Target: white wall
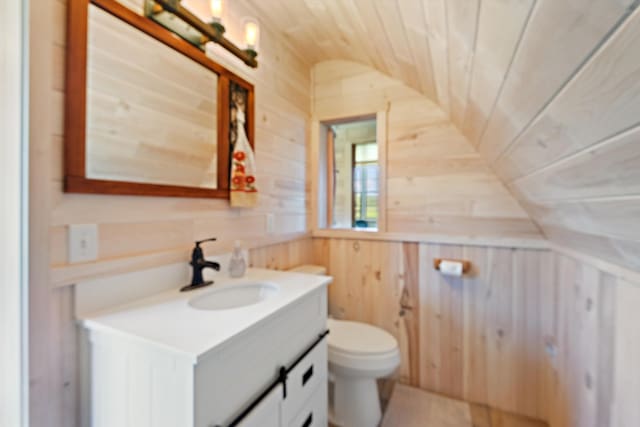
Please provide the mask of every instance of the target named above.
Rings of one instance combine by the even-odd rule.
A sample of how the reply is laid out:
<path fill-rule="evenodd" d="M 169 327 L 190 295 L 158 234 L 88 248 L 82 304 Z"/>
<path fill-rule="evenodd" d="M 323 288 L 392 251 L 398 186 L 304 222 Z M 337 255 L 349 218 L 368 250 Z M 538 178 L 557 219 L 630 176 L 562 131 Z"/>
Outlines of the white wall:
<path fill-rule="evenodd" d="M 22 301 L 24 278 L 23 273 L 21 240 L 23 211 L 21 190 L 24 159 L 22 141 L 22 12 L 23 2 L 4 0 L 0 4 L 0 84 L 0 171 L 0 256 L 0 427 L 13 427 L 25 425 L 27 421 L 23 417 L 23 389 L 22 376 L 24 355 L 22 345 Z"/>

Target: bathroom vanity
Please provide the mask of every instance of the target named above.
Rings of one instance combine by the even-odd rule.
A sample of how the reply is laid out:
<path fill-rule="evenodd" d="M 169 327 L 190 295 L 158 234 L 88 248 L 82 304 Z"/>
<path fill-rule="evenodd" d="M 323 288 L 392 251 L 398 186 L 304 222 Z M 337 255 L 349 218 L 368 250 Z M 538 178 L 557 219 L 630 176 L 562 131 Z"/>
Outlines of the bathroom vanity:
<path fill-rule="evenodd" d="M 303 427 L 327 425 L 327 353 L 325 336 L 327 306 L 326 287 L 332 279 L 328 277 L 258 269 L 251 269 L 243 279 L 217 278 L 215 285 L 188 292 L 179 292 L 179 283 L 171 290 L 81 317 L 87 340 L 86 374 L 90 397 L 87 401 L 91 426 L 181 427 L 186 426 L 208 427 L 229 425 L 270 427 L 282 426 Z"/>

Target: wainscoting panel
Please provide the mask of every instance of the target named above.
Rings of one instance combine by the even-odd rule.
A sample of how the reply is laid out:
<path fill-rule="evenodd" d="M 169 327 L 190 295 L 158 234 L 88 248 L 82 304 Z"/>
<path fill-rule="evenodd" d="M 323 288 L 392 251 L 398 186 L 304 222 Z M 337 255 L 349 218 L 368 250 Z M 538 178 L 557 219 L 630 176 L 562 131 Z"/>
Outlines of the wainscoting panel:
<path fill-rule="evenodd" d="M 638 327 L 640 300 L 640 286 L 609 272 L 563 254 L 556 254 L 555 301 L 554 310 L 546 321 L 552 326 L 553 333 L 548 340 L 550 377 L 552 381 L 547 398 L 550 403 L 549 422 L 554 427 L 570 426 L 591 427 L 628 427 L 640 425 L 640 407 L 637 400 L 640 393 L 640 377 L 637 366 L 640 355 L 640 331 Z"/>
<path fill-rule="evenodd" d="M 367 322 L 381 327 L 393 334 L 401 344 L 402 362 L 398 377 L 401 382 L 457 398 L 485 404 L 505 410 L 543 419 L 546 413 L 545 388 L 547 384 L 544 363 L 544 332 L 542 320 L 549 308 L 540 302 L 552 283 L 553 259 L 550 251 L 543 250 L 344 239 L 314 239 L 314 256 L 317 263 L 327 266 L 335 281 L 329 288 L 330 312 L 334 317 Z M 474 267 L 466 278 L 445 277 L 433 268 L 433 258 L 469 259 Z"/>
<path fill-rule="evenodd" d="M 312 239 L 308 237 L 276 244 L 250 249 L 249 253 L 250 263 L 250 267 L 280 270 L 287 270 L 305 264 L 311 264 L 313 261 L 313 252 Z"/>
<path fill-rule="evenodd" d="M 640 407 L 637 403 L 640 387 L 637 363 L 640 358 L 640 331 L 638 327 L 640 300 L 640 282 L 634 283 L 638 274 L 577 254 L 557 250 L 374 240 L 369 237 L 365 239 L 347 238 L 313 238 L 315 263 L 325 265 L 335 280 L 329 288 L 329 310 L 334 317 L 371 323 L 391 332 L 399 341 L 402 359 L 397 378 L 400 382 L 455 398 L 546 421 L 553 427 L 628 427 L 640 425 Z M 445 277 L 433 268 L 433 258 L 458 258 L 472 261 L 472 271 L 463 278 Z"/>

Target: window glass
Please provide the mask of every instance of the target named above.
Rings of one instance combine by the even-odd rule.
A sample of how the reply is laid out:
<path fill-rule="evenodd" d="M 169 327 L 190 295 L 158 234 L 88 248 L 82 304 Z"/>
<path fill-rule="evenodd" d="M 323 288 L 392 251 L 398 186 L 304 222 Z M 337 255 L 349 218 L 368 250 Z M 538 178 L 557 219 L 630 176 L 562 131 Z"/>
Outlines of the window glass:
<path fill-rule="evenodd" d="M 353 182 L 352 186 L 353 192 L 353 226 L 357 228 L 377 228 L 378 210 L 379 167 L 377 163 L 378 151 L 376 142 L 368 142 L 355 145 L 353 151 Z"/>
<path fill-rule="evenodd" d="M 364 120 L 330 125 L 327 138 L 327 164 L 332 165 L 332 169 L 327 171 L 328 180 L 327 189 L 328 197 L 333 198 L 328 202 L 327 219 L 327 224 L 334 228 L 359 228 L 374 229 L 378 227 L 379 201 L 378 195 L 380 183 L 379 179 L 378 146 L 376 140 L 376 120 Z"/>

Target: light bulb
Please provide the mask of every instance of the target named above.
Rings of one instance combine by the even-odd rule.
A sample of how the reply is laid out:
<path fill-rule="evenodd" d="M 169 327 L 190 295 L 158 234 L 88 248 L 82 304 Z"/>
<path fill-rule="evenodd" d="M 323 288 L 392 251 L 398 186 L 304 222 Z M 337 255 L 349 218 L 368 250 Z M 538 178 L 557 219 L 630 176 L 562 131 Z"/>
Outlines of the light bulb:
<path fill-rule="evenodd" d="M 259 38 L 259 25 L 257 21 L 253 19 L 246 19 L 244 27 L 245 31 L 245 42 L 248 49 L 255 50 L 258 44 Z"/>
<path fill-rule="evenodd" d="M 223 11 L 223 0 L 210 0 L 210 8 L 213 22 L 220 22 L 222 17 Z"/>

